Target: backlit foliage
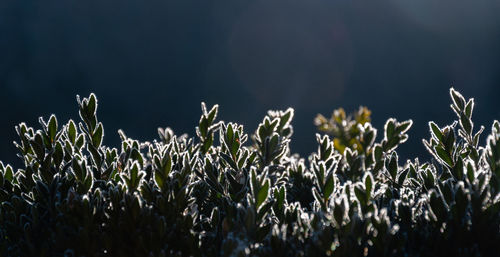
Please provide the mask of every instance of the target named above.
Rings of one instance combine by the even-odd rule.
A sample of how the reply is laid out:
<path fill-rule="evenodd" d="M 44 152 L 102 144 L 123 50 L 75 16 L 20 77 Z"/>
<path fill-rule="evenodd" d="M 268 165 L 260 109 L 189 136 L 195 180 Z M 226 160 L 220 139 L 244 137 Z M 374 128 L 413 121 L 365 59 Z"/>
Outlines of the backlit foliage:
<path fill-rule="evenodd" d="M 159 138 L 150 142 L 138 142 L 119 131 L 122 141 L 119 149 L 102 145 L 104 130 L 96 115 L 98 103 L 94 95 L 78 100 L 80 123 L 71 120 L 62 125 L 53 115 L 48 120 L 40 119 L 40 129 L 36 130 L 23 123 L 16 127 L 19 138 L 16 144 L 24 164 L 19 170 L 0 162 L 0 256 L 474 256 L 497 256 L 500 249 L 500 123 L 495 121 L 484 145 L 480 144 L 483 128 L 475 129 L 472 121 L 473 99 L 467 100 L 451 88 L 452 108 L 458 120 L 451 125 L 441 127 L 430 121 L 430 138 L 424 142 L 432 161 L 421 163 L 418 159 L 405 161 L 400 160 L 396 151 L 398 145 L 406 141 L 412 122 L 389 119 L 379 137 L 370 123 L 370 111 L 362 106 L 352 117 L 339 108 L 329 120 L 320 114 L 314 122 L 325 135 L 317 135 L 318 149 L 306 159 L 292 153 L 289 146 L 292 134 L 293 109 L 268 112 L 254 134 L 248 135 L 242 125 L 217 120 L 218 105 L 208 108 L 202 103 L 202 114 L 194 137 L 175 134 L 170 128 L 158 129 Z"/>

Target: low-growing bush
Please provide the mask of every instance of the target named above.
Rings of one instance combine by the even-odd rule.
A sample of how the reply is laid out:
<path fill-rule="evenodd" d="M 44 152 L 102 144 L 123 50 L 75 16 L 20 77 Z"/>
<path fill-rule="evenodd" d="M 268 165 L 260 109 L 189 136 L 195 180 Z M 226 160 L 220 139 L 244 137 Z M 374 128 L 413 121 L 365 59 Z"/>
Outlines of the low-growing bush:
<path fill-rule="evenodd" d="M 63 125 L 53 115 L 46 121 L 40 117 L 41 130 L 36 130 L 22 123 L 15 128 L 20 138 L 16 144 L 25 166 L 17 170 L 0 163 L 0 256 L 436 256 L 498 256 L 500 249 L 500 123 L 495 121 L 484 146 L 479 144 L 483 128 L 476 130 L 471 119 L 474 105 L 473 99 L 466 101 L 463 96 L 451 88 L 452 108 L 458 119 L 451 125 L 441 127 L 430 121 L 430 138 L 423 141 L 431 156 L 431 162 L 420 163 L 418 159 L 402 162 L 395 149 L 407 139 L 411 121 L 388 120 L 378 141 L 377 131 L 370 123 L 370 111 L 363 107 L 350 117 L 341 109 L 335 111 L 330 119 L 318 114 L 315 123 L 325 135 L 317 135 L 318 149 L 305 160 L 290 151 L 289 145 L 292 134 L 293 109 L 282 111 L 269 111 L 254 134 L 248 136 L 241 125 L 216 120 L 218 105 L 208 109 L 202 103 L 202 114 L 194 137 L 175 135 L 171 129 L 158 129 L 159 138 L 151 142 L 140 142 L 130 138 L 120 131 L 121 149 L 107 147 L 102 144 L 104 133 L 103 125 L 96 117 L 97 100 L 94 95 L 78 101 L 81 122 L 70 121 Z"/>

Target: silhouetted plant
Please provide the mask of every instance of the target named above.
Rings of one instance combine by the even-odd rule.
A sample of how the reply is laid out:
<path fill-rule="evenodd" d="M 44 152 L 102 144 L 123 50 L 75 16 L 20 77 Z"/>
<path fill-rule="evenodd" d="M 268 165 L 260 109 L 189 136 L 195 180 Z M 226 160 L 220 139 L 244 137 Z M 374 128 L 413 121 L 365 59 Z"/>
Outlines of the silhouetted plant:
<path fill-rule="evenodd" d="M 95 94 L 77 101 L 81 121 L 62 124 L 53 115 L 46 121 L 40 117 L 41 129 L 36 130 L 22 123 L 15 128 L 20 138 L 15 144 L 24 163 L 23 167 L 17 170 L 0 162 L 0 256 L 472 256 L 497 256 L 500 250 L 500 125 L 496 120 L 484 146 L 479 145 L 483 127 L 475 132 L 472 117 L 474 102 L 451 88 L 452 108 L 458 119 L 451 125 L 441 127 L 429 121 L 430 137 L 424 144 L 432 157 L 432 162 L 400 161 L 396 149 L 407 140 L 412 120 L 399 122 L 392 118 L 386 122 L 381 139 L 377 140 L 377 131 L 370 123 L 370 111 L 364 107 L 349 117 L 342 109 L 335 110 L 330 120 L 319 114 L 314 123 L 327 135 L 317 135 L 318 150 L 306 160 L 291 152 L 289 145 L 293 131 L 291 124 L 294 114 L 293 109 L 269 112 L 252 135 L 247 135 L 242 125 L 217 121 L 218 105 L 208 109 L 202 102 L 202 115 L 196 130 L 196 137 L 178 136 L 169 128 L 158 129 L 159 139 L 151 142 L 140 142 L 130 138 L 120 131 L 121 143 L 120 149 L 103 146 L 104 129 L 96 114 L 98 103 Z"/>

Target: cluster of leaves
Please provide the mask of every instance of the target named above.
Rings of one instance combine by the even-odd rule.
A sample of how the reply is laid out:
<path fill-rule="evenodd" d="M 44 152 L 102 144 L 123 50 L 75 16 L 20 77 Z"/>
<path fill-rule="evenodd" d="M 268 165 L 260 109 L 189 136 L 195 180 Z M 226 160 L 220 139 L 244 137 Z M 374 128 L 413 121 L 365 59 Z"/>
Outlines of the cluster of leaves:
<path fill-rule="evenodd" d="M 441 128 L 433 122 L 429 122 L 431 138 L 423 141 L 432 156 L 432 162 L 420 163 L 418 159 L 401 164 L 395 149 L 407 139 L 412 122 L 389 119 L 386 123 L 381 141 L 376 141 L 377 130 L 370 125 L 370 112 L 364 107 L 351 118 L 342 110 L 335 111 L 330 121 L 320 115 L 316 120 L 319 129 L 332 135 L 317 135 L 318 150 L 306 160 L 290 151 L 289 145 L 293 130 L 291 124 L 293 109 L 269 112 L 249 139 L 241 124 L 216 122 L 218 105 L 208 109 L 202 103 L 202 113 L 195 137 L 176 136 L 170 128 L 158 129 L 159 139 L 151 142 L 142 142 L 129 138 L 120 130 L 121 150 L 102 145 L 104 130 L 96 115 L 97 100 L 94 95 L 78 101 L 81 122 L 70 121 L 61 126 L 54 115 L 47 121 L 40 119 L 41 129 L 37 131 L 23 123 L 16 127 L 20 139 L 16 144 L 25 166 L 16 171 L 9 165 L 0 164 L 0 256 L 404 256 L 495 256 L 500 250 L 500 131 L 500 123 L 495 121 L 485 146 L 478 146 L 483 128 L 475 133 L 472 120 L 473 100 L 467 100 L 452 88 L 452 108 L 458 118 L 457 122 Z"/>

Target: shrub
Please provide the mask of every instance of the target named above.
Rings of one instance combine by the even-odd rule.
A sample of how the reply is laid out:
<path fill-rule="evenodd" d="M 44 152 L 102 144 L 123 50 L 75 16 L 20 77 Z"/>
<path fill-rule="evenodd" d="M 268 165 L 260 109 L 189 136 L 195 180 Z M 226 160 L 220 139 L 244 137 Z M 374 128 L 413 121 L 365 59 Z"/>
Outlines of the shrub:
<path fill-rule="evenodd" d="M 370 123 L 370 111 L 362 107 L 355 115 L 347 116 L 342 109 L 336 110 L 329 120 L 320 114 L 315 121 L 319 129 L 328 135 L 317 135 L 318 150 L 306 159 L 291 153 L 289 145 L 292 134 L 293 109 L 282 111 L 269 111 L 250 139 L 239 124 L 216 121 L 218 105 L 208 109 L 202 102 L 202 114 L 194 137 L 175 135 L 171 129 L 158 129 L 159 138 L 151 142 L 140 142 L 130 138 L 120 131 L 121 149 L 102 146 L 104 130 L 96 115 L 97 100 L 94 95 L 78 101 L 81 122 L 70 121 L 62 126 L 53 115 L 46 121 L 40 117 L 41 130 L 35 130 L 23 123 L 15 128 L 20 138 L 16 145 L 25 166 L 16 171 L 9 165 L 0 164 L 0 255 L 5 256 L 336 256 L 491 256 L 498 254 L 500 238 L 500 123 L 495 121 L 485 146 L 478 146 L 483 129 L 475 130 L 471 118 L 474 105 L 473 99 L 466 101 L 463 96 L 451 88 L 452 108 L 458 119 L 451 125 L 441 127 L 430 121 L 430 138 L 423 141 L 432 158 L 432 162 L 420 163 L 418 159 L 401 162 L 396 151 L 398 145 L 406 141 L 412 122 L 390 119 L 386 122 L 380 142 L 376 140 L 377 131 Z"/>

